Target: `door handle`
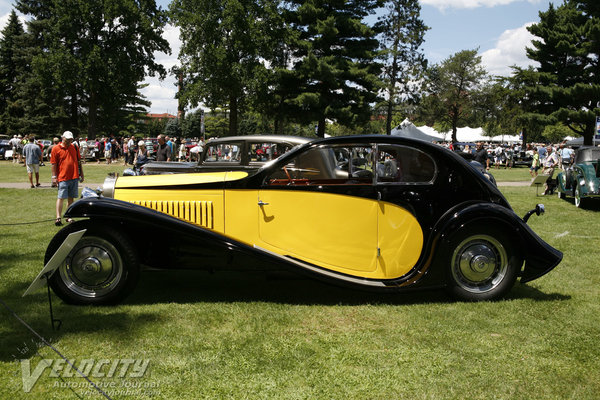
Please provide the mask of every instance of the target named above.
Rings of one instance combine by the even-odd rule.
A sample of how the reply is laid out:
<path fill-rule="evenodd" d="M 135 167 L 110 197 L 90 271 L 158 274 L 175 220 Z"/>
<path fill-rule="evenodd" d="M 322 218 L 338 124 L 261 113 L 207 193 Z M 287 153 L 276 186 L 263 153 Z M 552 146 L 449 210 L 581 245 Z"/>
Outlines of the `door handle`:
<path fill-rule="evenodd" d="M 258 203 L 259 206 L 262 206 L 269 205 L 269 203 L 266 203 L 261 200 L 259 200 Z"/>

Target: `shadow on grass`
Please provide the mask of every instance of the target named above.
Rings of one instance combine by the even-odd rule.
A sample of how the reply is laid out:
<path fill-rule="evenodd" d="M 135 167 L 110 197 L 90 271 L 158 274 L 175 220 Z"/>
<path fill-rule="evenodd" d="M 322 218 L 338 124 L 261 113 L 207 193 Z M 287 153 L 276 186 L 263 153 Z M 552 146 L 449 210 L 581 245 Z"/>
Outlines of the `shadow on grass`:
<path fill-rule="evenodd" d="M 145 271 L 133 294 L 127 298 L 126 303 L 133 304 L 216 302 L 270 302 L 295 305 L 331 305 L 350 306 L 372 304 L 405 305 L 436 303 L 451 303 L 456 301 L 448 295 L 444 289 L 414 290 L 398 293 L 394 292 L 383 293 L 364 291 L 337 286 L 286 271 L 276 272 L 220 272 L 213 274 L 203 271 Z M 516 284 L 509 294 L 508 299 L 533 299 L 539 301 L 567 300 L 571 297 L 558 294 L 547 294 L 527 285 Z"/>
<path fill-rule="evenodd" d="M 105 332 L 107 338 L 116 337 L 122 339 L 131 333 L 132 326 L 137 329 L 160 320 L 161 315 L 149 312 L 129 313 L 118 308 L 85 306 L 79 307 L 65 304 L 53 294 L 53 301 L 54 317 L 63 321 L 62 327 L 57 331 L 52 330 L 48 302 L 45 288 L 31 296 L 21 297 L 29 283 L 16 283 L 0 292 L 0 297 L 21 319 L 41 336 L 52 344 L 58 341 L 63 335 L 84 334 L 101 331 Z M 4 305 L 0 304 L 0 334 L 2 338 L 2 346 L 0 346 L 0 361 L 7 362 L 29 358 L 35 355 L 37 346 L 44 349 L 39 351 L 46 358 L 55 358 L 59 357 L 52 350 L 44 347 L 43 342 L 14 316 Z M 81 354 L 66 354 L 69 358 L 81 357 Z"/>
<path fill-rule="evenodd" d="M 269 272 L 256 271 L 246 272 L 237 272 L 223 271 L 212 274 L 205 271 L 144 271 L 134 293 L 126 299 L 127 304 L 182 303 L 209 302 L 268 302 L 298 305 L 350 305 L 373 304 L 412 304 L 450 301 L 443 291 L 416 291 L 408 293 L 375 293 L 336 286 L 285 271 Z"/>
<path fill-rule="evenodd" d="M 600 212 L 600 199 L 594 198 L 584 198 L 583 200 L 582 198 L 581 208 L 588 211 Z M 575 205 L 575 201 L 573 197 L 564 197 L 562 200 L 569 203 L 574 207 L 576 207 Z"/>

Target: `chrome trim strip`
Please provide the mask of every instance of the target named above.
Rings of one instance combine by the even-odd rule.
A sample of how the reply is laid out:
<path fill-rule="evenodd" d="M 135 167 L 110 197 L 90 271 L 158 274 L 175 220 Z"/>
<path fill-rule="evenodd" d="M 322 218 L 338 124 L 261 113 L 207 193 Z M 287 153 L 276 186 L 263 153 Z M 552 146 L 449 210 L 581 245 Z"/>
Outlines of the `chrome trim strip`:
<path fill-rule="evenodd" d="M 278 254 L 255 245 L 254 244 L 254 249 L 261 251 L 272 256 L 274 256 L 288 263 L 292 263 L 298 266 L 316 273 L 326 276 L 346 281 L 355 284 L 374 287 L 388 287 L 383 282 L 379 281 L 357 278 L 327 270 L 312 265 L 289 257 Z"/>

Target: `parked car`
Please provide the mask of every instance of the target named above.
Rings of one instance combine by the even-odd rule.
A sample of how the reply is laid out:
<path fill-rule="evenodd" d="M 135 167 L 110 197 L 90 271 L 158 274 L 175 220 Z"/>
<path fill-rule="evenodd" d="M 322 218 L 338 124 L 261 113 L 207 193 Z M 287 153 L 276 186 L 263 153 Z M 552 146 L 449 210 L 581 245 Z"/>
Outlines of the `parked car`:
<path fill-rule="evenodd" d="M 292 136 L 264 135 L 253 135 L 249 136 L 236 136 L 213 139 L 206 142 L 199 162 L 153 162 L 145 164 L 142 173 L 148 175 L 157 174 L 188 173 L 206 171 L 256 170 L 267 162 L 272 160 L 300 144 L 306 143 L 312 139 Z"/>
<path fill-rule="evenodd" d="M 543 205 L 538 205 L 522 219 L 517 216 L 499 190 L 486 178 L 459 156 L 433 144 L 405 138 L 377 135 L 328 138 L 303 144 L 256 170 L 106 178 L 102 196 L 95 195 L 75 202 L 66 212 L 66 218 L 84 218 L 59 231 L 51 241 L 44 256 L 47 263 L 52 257 L 58 269 L 50 278 L 50 286 L 64 301 L 79 304 L 103 304 L 117 302 L 133 290 L 142 267 L 171 269 L 196 268 L 209 270 L 287 268 L 333 283 L 383 292 L 446 287 L 454 295 L 463 300 L 495 300 L 509 291 L 518 277 L 525 283 L 546 274 L 562 260 L 562 253 L 544 242 L 525 224 L 530 215 L 543 213 Z"/>
<path fill-rule="evenodd" d="M 12 147 L 8 139 L 1 139 L 0 142 L 0 159 L 6 159 L 6 152 L 7 150 L 11 150 L 12 152 Z"/>
<path fill-rule="evenodd" d="M 558 197 L 562 198 L 566 196 L 573 197 L 576 207 L 583 207 L 589 199 L 600 197 L 600 147 L 579 147 L 575 152 L 573 164 L 557 174 L 557 187 Z"/>

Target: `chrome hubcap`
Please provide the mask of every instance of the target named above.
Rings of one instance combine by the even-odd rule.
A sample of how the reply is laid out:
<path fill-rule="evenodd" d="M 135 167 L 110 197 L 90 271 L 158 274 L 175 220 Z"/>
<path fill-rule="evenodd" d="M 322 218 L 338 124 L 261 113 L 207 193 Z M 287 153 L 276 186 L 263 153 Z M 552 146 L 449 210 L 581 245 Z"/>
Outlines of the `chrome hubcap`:
<path fill-rule="evenodd" d="M 76 245 L 60 268 L 60 275 L 67 288 L 79 295 L 86 297 L 98 297 L 106 294 L 113 290 L 120 281 L 123 273 L 123 266 L 121 258 L 116 248 L 109 242 L 101 238 L 89 236 L 90 237 L 83 237 Z"/>
<path fill-rule="evenodd" d="M 458 245 L 455 250 L 452 259 L 452 274 L 458 285 L 469 292 L 478 293 L 486 292 L 493 289 L 499 285 L 506 275 L 508 268 L 508 259 L 506 251 L 500 242 L 491 236 L 485 235 L 475 235 L 467 238 Z"/>

